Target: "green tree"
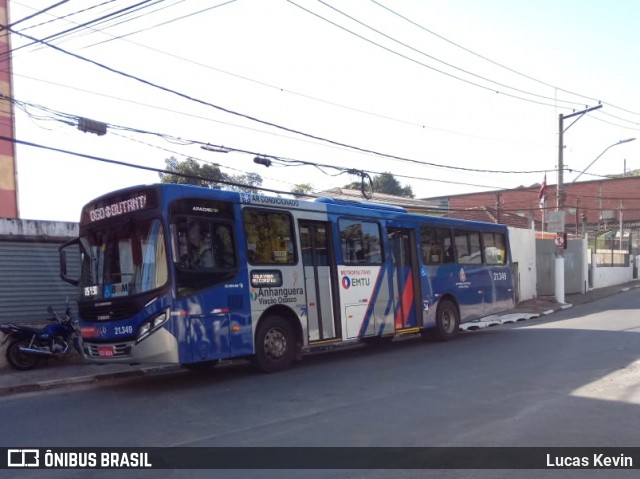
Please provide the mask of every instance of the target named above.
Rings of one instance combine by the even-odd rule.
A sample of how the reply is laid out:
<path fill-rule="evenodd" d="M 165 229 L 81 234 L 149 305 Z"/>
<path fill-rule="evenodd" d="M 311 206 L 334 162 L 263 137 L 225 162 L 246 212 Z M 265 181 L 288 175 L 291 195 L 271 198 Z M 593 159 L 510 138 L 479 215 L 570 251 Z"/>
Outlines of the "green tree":
<path fill-rule="evenodd" d="M 159 173 L 162 183 L 190 184 L 210 188 L 220 187 L 218 181 L 224 179 L 223 174 L 217 165 L 207 164 L 201 164 L 192 158 L 188 158 L 182 161 L 178 160 L 174 156 L 165 160 L 166 169 L 172 173 Z M 189 177 L 181 176 L 183 175 L 189 175 Z"/>
<path fill-rule="evenodd" d="M 295 184 L 291 191 L 292 194 L 297 197 L 302 196 L 307 196 L 311 193 L 313 192 L 313 187 L 311 184 L 307 183 L 304 183 L 300 184 Z"/>
<path fill-rule="evenodd" d="M 381 173 L 383 174 L 378 175 L 373 178 L 373 186 L 375 192 L 398 196 L 412 198 L 414 198 L 414 194 L 410 185 L 402 186 L 398 180 L 394 176 L 394 175 L 388 172 Z M 352 182 L 344 187 L 348 189 L 355 189 L 359 190 L 361 187 L 361 182 Z"/>
<path fill-rule="evenodd" d="M 230 175 L 223 173 L 217 165 L 207 163 L 202 164 L 191 158 L 180 161 L 173 157 L 165 159 L 166 170 L 172 173 L 159 173 L 162 183 L 166 183 L 189 184 L 209 188 L 214 188 L 229 189 L 239 191 L 247 191 L 252 190 L 262 185 L 262 180 L 261 176 L 255 173 L 249 173 L 242 175 Z M 220 182 L 227 182 L 239 184 L 238 186 L 230 185 Z"/>
<path fill-rule="evenodd" d="M 256 173 L 251 172 L 246 174 L 236 175 L 223 175 L 227 181 L 245 186 L 222 185 L 226 188 L 236 191 L 252 191 L 262 186 L 263 180 L 261 176 Z"/>

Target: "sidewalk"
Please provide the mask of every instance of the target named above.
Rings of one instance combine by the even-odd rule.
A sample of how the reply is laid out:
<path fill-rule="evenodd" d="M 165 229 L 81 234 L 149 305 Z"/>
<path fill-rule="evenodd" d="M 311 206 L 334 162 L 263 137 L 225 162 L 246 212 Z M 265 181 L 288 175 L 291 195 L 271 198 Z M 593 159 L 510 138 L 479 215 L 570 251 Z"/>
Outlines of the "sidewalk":
<path fill-rule="evenodd" d="M 181 368 L 176 365 L 142 365 L 132 366 L 123 364 L 99 365 L 85 363 L 76 353 L 63 360 L 51 360 L 46 367 L 27 371 L 15 371 L 8 366 L 4 357 L 4 350 L 2 348 L 0 360 L 0 396 L 59 388 L 69 385 L 91 384 L 116 379 L 141 377 L 180 372 Z M 541 297 L 519 303 L 515 309 L 508 313 L 492 317 L 485 318 L 481 321 L 466 324 L 464 329 L 473 330 L 482 327 L 540 317 L 569 307 L 594 301 L 640 287 L 640 281 L 633 282 L 590 291 L 584 294 L 576 294 L 566 295 L 566 304 L 558 304 L 553 297 Z"/>

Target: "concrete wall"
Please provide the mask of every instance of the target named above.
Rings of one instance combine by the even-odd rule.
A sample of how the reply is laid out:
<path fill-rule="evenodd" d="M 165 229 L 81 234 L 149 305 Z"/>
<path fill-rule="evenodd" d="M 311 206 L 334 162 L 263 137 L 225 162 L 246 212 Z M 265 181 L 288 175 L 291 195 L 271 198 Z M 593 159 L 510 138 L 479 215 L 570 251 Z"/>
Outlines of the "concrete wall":
<path fill-rule="evenodd" d="M 564 277 L 565 283 L 564 288 L 566 294 L 584 293 L 587 289 L 588 280 L 587 241 L 582 239 L 568 240 L 568 247 L 564 252 L 564 266 L 565 272 Z M 537 289 L 537 294 L 541 296 L 553 296 L 555 293 L 555 279 L 556 253 L 557 249 L 553 241 L 549 239 L 538 239 L 536 241 Z"/>
<path fill-rule="evenodd" d="M 564 259 L 565 275 L 565 294 L 583 293 L 587 291 L 588 279 L 587 243 L 586 239 L 568 240 L 568 247 L 565 251 Z"/>
<path fill-rule="evenodd" d="M 68 240 L 77 237 L 79 232 L 78 223 L 32 220 L 0 218 L 0 240 L 35 241 L 40 241 L 44 242 L 51 241 Z"/>
<path fill-rule="evenodd" d="M 539 296 L 552 296 L 555 292 L 555 254 L 556 248 L 552 240 L 538 239 L 536 242 L 536 257 L 537 279 L 536 289 Z"/>
<path fill-rule="evenodd" d="M 537 268 L 536 267 L 536 248 L 535 231 L 532 229 L 509 228 L 510 245 L 511 249 L 512 263 L 517 263 L 517 275 L 514 279 L 518 293 L 517 301 L 523 301 L 534 298 L 537 294 L 536 289 Z"/>
<path fill-rule="evenodd" d="M 626 267 L 597 267 L 595 259 L 591 261 L 591 270 L 593 289 L 605 287 L 628 282 L 633 280 L 633 263 Z"/>

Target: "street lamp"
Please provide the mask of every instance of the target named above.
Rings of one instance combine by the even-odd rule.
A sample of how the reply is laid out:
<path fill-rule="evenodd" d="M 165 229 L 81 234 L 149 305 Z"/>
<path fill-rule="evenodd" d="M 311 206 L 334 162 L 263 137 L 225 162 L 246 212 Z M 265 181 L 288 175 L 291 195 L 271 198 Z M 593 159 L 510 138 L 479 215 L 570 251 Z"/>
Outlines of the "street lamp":
<path fill-rule="evenodd" d="M 583 174 L 601 157 L 611 148 L 618 145 L 636 140 L 636 138 L 629 138 L 627 139 L 621 140 L 611 145 L 610 145 L 606 148 L 587 166 L 571 183 L 575 183 L 579 177 Z"/>

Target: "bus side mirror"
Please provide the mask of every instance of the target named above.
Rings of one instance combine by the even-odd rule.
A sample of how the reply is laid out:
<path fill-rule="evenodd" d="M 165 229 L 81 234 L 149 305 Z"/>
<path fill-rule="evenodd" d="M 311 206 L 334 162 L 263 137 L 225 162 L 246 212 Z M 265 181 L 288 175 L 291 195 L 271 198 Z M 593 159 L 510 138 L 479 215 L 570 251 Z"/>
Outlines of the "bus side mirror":
<path fill-rule="evenodd" d="M 79 283 L 79 278 L 71 278 L 68 276 L 67 263 L 67 259 L 66 248 L 70 247 L 74 245 L 79 245 L 79 239 L 77 238 L 72 240 L 65 243 L 59 247 L 60 271 L 60 275 L 61 279 L 70 284 L 76 287 Z"/>

